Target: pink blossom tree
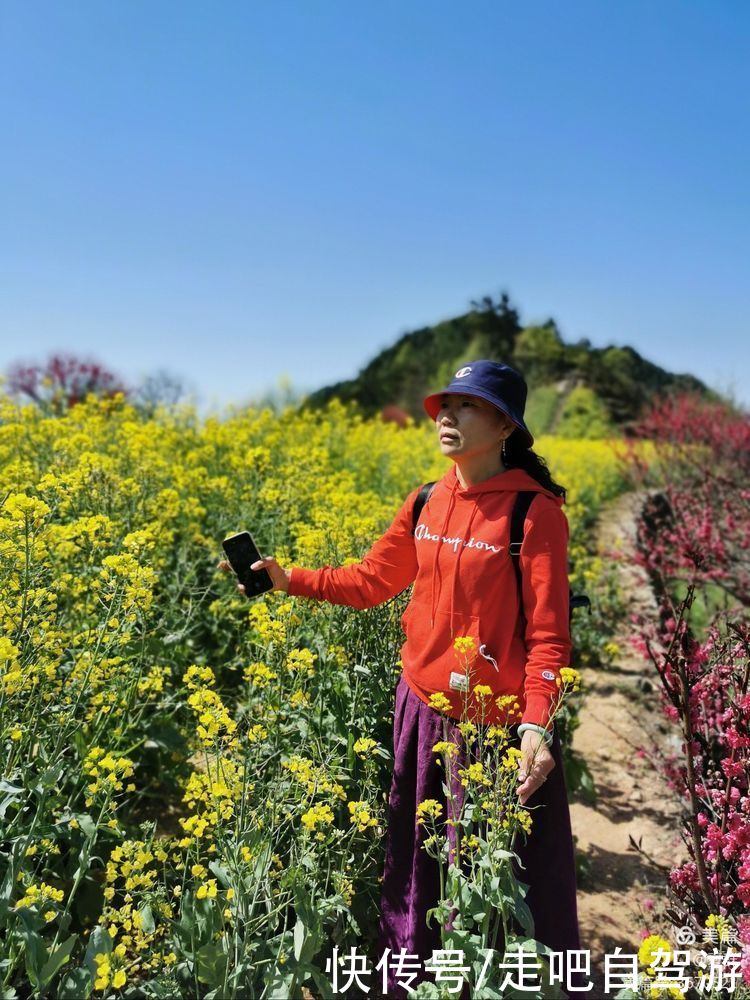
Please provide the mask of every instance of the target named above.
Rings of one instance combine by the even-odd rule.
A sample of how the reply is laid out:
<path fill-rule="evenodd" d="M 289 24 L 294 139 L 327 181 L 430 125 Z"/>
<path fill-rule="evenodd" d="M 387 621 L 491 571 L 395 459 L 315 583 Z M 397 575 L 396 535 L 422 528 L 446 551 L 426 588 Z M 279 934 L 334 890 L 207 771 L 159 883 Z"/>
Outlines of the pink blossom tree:
<path fill-rule="evenodd" d="M 63 413 L 86 398 L 87 394 L 92 393 L 98 397 L 110 398 L 119 392 L 128 397 L 128 390 L 124 387 L 119 378 L 96 361 L 85 361 L 71 355 L 54 354 L 44 365 L 33 365 L 16 364 L 9 370 L 7 378 L 7 390 L 10 394 L 32 401 L 45 410 L 57 414 Z"/>
<path fill-rule="evenodd" d="M 660 760 L 668 780 L 685 802 L 681 824 L 688 860 L 669 872 L 670 916 L 676 926 L 693 923 L 700 929 L 711 913 L 734 923 L 735 947 L 743 947 L 742 975 L 750 985 L 750 829 L 750 625 L 747 612 L 750 596 L 750 416 L 734 407 L 693 396 L 670 397 L 654 405 L 634 429 L 632 440 L 651 440 L 654 460 L 648 461 L 628 443 L 624 455 L 634 485 L 645 490 L 647 496 L 639 526 L 639 560 L 652 584 L 659 612 L 653 620 L 634 615 L 635 645 L 653 664 L 660 681 L 663 712 L 681 732 L 681 750 Z M 695 620 L 691 612 L 697 596 L 709 588 L 723 595 L 723 601 L 703 601 L 710 614 Z"/>

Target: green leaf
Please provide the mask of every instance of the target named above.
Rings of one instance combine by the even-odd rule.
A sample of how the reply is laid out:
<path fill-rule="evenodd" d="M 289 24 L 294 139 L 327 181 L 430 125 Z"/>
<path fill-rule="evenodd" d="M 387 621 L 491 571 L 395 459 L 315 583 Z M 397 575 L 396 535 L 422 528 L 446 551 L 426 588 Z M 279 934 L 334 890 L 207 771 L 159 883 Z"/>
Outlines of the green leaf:
<path fill-rule="evenodd" d="M 0 819 L 5 819 L 6 812 L 10 805 L 15 804 L 18 799 L 26 793 L 24 787 L 17 787 L 12 785 L 3 779 L 0 783 L 0 792 L 4 796 L 0 800 Z"/>
<path fill-rule="evenodd" d="M 82 831 L 87 838 L 92 838 L 96 833 L 96 823 L 90 815 L 86 814 L 77 814 L 75 818 L 76 818 Z"/>
<path fill-rule="evenodd" d="M 321 915 L 318 908 L 313 906 L 309 892 L 302 885 L 295 885 L 295 909 L 297 916 L 297 922 L 294 927 L 293 936 L 294 957 L 299 966 L 306 968 L 320 949 L 324 938 L 321 926 Z"/>
<path fill-rule="evenodd" d="M 433 998 L 441 998 L 440 990 L 437 984 L 427 980 L 423 980 L 413 991 L 410 996 L 419 1000 L 433 1000 Z"/>
<path fill-rule="evenodd" d="M 294 953 L 295 959 L 299 962 L 302 952 L 306 936 L 305 926 L 302 920 L 298 919 L 295 925 L 293 933 L 294 947 Z"/>
<path fill-rule="evenodd" d="M 87 1000 L 91 993 L 93 980 L 91 975 L 87 969 L 83 968 L 80 968 L 68 971 L 60 982 L 55 994 L 56 1000 Z"/>
<path fill-rule="evenodd" d="M 87 742 L 80 730 L 75 730 L 72 736 L 73 743 L 79 755 L 82 760 L 86 757 L 89 747 Z"/>
<path fill-rule="evenodd" d="M 228 871 L 216 861 L 211 861 L 209 864 L 209 870 L 217 877 L 223 888 L 229 888 L 231 885 L 231 878 Z"/>
<path fill-rule="evenodd" d="M 580 775 L 579 788 L 586 800 L 594 804 L 597 804 L 597 792 L 594 780 L 588 765 L 584 762 Z"/>
<path fill-rule="evenodd" d="M 47 790 L 54 788 L 58 782 L 65 769 L 65 761 L 61 761 L 55 765 L 47 769 L 42 775 L 40 781 L 43 788 Z"/>
<path fill-rule="evenodd" d="M 547 950 L 546 946 L 535 940 L 534 936 L 521 937 L 513 935 L 509 935 L 506 945 L 506 953 L 509 951 L 524 951 L 534 953 L 543 953 Z"/>
<path fill-rule="evenodd" d="M 220 944 L 213 943 L 202 946 L 195 954 L 196 966 L 196 973 L 199 981 L 211 986 L 217 987 L 223 984 L 227 963 L 227 956 Z"/>
<path fill-rule="evenodd" d="M 98 954 L 110 955 L 112 951 L 112 939 L 108 932 L 102 926 L 96 926 L 90 936 L 84 960 L 85 966 L 93 978 L 96 973 L 96 967 L 95 956 Z"/>
<path fill-rule="evenodd" d="M 534 925 L 532 913 L 527 903 L 522 898 L 517 898 L 514 903 L 515 916 L 525 932 L 529 935 L 533 935 L 534 931 Z"/>
<path fill-rule="evenodd" d="M 139 911 L 142 929 L 145 934 L 153 934 L 155 930 L 155 924 L 152 910 L 150 905 L 146 904 Z"/>
<path fill-rule="evenodd" d="M 51 981 L 63 965 L 68 962 L 71 953 L 78 939 L 78 935 L 74 934 L 68 938 L 51 953 L 41 971 L 39 979 L 41 988 L 46 987 Z"/>
<path fill-rule="evenodd" d="M 36 918 L 34 914 L 25 908 L 18 911 L 19 919 L 19 934 L 25 945 L 24 954 L 26 970 L 29 980 L 37 990 L 40 986 L 40 973 L 48 958 L 48 953 L 43 941 L 31 922 Z"/>
<path fill-rule="evenodd" d="M 331 992 L 331 981 L 325 977 L 319 969 L 313 967 L 311 970 L 311 976 L 315 985 L 317 988 L 319 996 L 326 997 L 330 996 Z"/>
<path fill-rule="evenodd" d="M 282 974 L 275 970 L 274 978 L 269 988 L 268 996 L 269 1000 L 288 1000 L 291 994 L 290 989 L 296 974 L 294 970 L 290 970 Z"/>
<path fill-rule="evenodd" d="M 265 842 L 258 854 L 254 868 L 253 875 L 253 884 L 263 881 L 266 876 L 270 866 L 271 862 L 272 847 L 270 842 Z"/>
<path fill-rule="evenodd" d="M 15 890 L 17 869 L 16 864 L 10 863 L 7 868 L 6 873 L 0 885 L 0 917 L 4 917 L 8 910 L 10 901 Z"/>
<path fill-rule="evenodd" d="M 465 964 L 472 965 L 477 962 L 483 963 L 486 950 L 480 938 L 475 932 L 454 927 L 451 931 L 445 933 L 445 948 L 463 951 Z"/>

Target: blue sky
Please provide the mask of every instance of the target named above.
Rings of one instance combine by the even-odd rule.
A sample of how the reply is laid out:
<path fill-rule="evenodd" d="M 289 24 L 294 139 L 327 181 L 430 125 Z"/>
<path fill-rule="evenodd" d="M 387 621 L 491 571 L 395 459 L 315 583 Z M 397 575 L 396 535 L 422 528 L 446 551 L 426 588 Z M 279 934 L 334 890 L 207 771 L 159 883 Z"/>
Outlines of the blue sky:
<path fill-rule="evenodd" d="M 262 2 L 5 2 L 0 5 L 0 109 L 5 143 L 0 162 L 0 371 L 17 361 L 42 361 L 56 348 L 95 357 L 132 382 L 161 367 L 183 377 L 205 408 L 243 402 L 287 378 L 302 391 L 354 375 L 375 353 L 407 331 L 464 312 L 472 299 L 507 291 L 525 324 L 555 318 L 566 341 L 588 336 L 594 345 L 627 344 L 669 370 L 690 372 L 750 405 L 750 350 L 747 346 L 750 142 L 748 125 L 750 6 L 725 0 L 534 2 Z"/>

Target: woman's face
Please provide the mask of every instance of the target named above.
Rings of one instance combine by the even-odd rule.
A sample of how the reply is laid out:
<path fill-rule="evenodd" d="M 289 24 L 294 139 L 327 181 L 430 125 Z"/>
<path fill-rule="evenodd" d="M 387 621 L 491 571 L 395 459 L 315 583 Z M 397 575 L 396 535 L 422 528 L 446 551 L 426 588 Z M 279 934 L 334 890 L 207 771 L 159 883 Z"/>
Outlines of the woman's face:
<path fill-rule="evenodd" d="M 441 405 L 435 420 L 441 449 L 444 455 L 457 458 L 477 456 L 481 454 L 498 456 L 504 439 L 515 426 L 507 416 L 489 402 L 474 396 L 454 394 L 444 394 L 441 398 Z"/>

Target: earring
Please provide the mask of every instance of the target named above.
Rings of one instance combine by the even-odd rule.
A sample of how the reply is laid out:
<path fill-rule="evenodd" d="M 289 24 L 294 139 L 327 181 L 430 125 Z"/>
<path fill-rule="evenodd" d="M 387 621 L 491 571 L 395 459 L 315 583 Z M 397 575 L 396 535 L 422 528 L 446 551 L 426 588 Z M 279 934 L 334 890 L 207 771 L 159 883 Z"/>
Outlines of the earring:
<path fill-rule="evenodd" d="M 506 440 L 508 439 L 503 439 L 502 446 L 501 455 L 502 453 L 502 459 L 505 460 L 507 456 L 506 451 Z"/>

